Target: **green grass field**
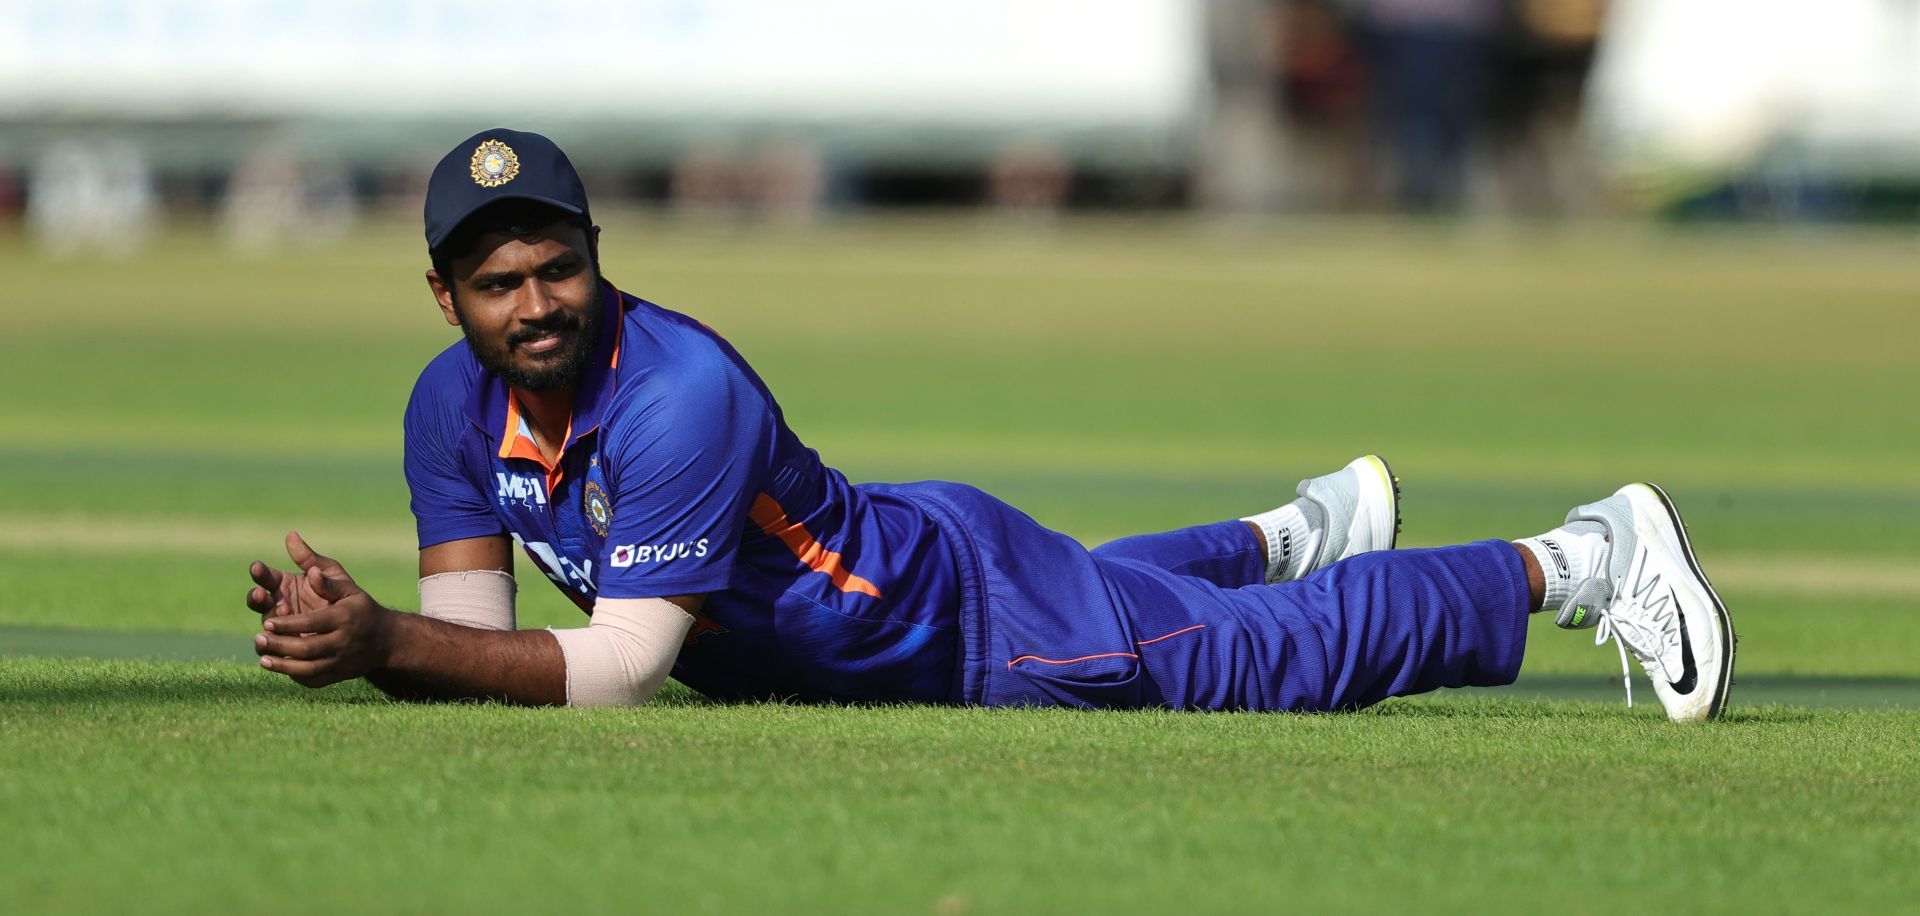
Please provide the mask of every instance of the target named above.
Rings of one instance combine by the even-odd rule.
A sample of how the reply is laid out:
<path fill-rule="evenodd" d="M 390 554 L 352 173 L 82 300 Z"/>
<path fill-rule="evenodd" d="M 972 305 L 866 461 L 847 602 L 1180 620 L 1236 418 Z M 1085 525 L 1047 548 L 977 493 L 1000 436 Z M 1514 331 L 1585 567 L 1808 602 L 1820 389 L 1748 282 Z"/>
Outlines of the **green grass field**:
<path fill-rule="evenodd" d="M 1250 912 L 1274 910 L 1920 912 L 1920 522 L 1920 429 L 1911 400 L 1920 386 L 1920 260 L 1909 237 L 1842 234 L 1677 235 L 1626 228 L 1488 231 L 1377 225 L 1072 222 L 1051 228 L 958 218 L 751 231 L 620 217 L 606 226 L 606 273 L 628 290 L 696 315 L 729 337 L 766 377 L 799 434 L 857 480 L 958 479 L 981 485 L 1085 541 L 1230 517 L 1288 499 L 1293 482 L 1371 450 L 1386 455 L 1407 484 L 1406 545 L 1532 535 L 1629 479 L 1655 479 L 1673 492 L 1743 637 L 1731 715 L 1704 728 L 1671 727 L 1652 705 L 1624 709 L 1614 649 L 1537 624 L 1519 686 L 1393 701 L 1362 714 L 1317 716 L 714 705 L 676 688 L 647 709 L 583 711 L 391 704 L 360 684 L 307 692 L 250 665 L 244 569 L 295 526 L 391 605 L 413 602 L 412 532 L 399 465 L 400 413 L 415 373 L 453 337 L 426 296 L 416 230 L 399 223 L 306 255 L 236 256 L 186 232 L 131 260 L 46 261 L 21 239 L 0 240 L 0 384 L 0 708 L 0 907 L 12 912 L 258 908 L 295 912 Z M 541 579 L 522 575 L 523 625 L 577 625 L 581 616 Z"/>

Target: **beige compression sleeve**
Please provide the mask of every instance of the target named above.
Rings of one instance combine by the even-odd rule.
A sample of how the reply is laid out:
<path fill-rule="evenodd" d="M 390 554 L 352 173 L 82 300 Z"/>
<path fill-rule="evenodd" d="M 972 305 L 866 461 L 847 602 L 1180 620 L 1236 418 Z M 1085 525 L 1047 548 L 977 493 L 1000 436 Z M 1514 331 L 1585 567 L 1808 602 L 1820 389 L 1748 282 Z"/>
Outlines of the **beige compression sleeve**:
<path fill-rule="evenodd" d="M 496 570 L 474 570 L 434 574 L 418 581 L 422 616 L 475 628 L 497 630 L 512 630 L 516 628 L 515 609 L 516 582 L 511 574 Z"/>
<path fill-rule="evenodd" d="M 665 682 L 695 618 L 663 597 L 644 599 L 601 599 L 595 603 L 591 624 L 585 628 L 549 629 L 560 645 L 565 659 L 567 704 L 571 706 L 633 706 L 647 703 Z"/>

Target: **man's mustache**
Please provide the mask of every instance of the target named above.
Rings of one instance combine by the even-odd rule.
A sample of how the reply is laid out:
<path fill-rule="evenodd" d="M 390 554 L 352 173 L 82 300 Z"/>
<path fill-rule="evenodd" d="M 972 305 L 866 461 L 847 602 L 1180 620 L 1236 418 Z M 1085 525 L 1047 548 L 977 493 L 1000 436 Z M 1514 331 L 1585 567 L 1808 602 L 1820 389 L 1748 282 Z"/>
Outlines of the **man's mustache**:
<path fill-rule="evenodd" d="M 578 330 L 581 325 L 580 319 L 567 315 L 560 315 L 539 324 L 524 328 L 509 335 L 506 342 L 509 348 L 516 347 L 525 343 L 559 333 Z"/>

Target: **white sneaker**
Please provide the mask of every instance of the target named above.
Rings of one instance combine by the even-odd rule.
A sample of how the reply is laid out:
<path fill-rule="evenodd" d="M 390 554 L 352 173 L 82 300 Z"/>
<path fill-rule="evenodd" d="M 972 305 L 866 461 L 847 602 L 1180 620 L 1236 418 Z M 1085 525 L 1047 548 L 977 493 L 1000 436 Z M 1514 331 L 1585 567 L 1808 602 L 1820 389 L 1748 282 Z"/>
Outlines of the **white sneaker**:
<path fill-rule="evenodd" d="M 1399 482 L 1383 459 L 1376 455 L 1366 455 L 1351 461 L 1341 471 L 1301 481 L 1297 489 L 1298 495 L 1318 506 L 1324 514 L 1324 524 L 1309 536 L 1319 541 L 1304 546 L 1308 559 L 1303 575 L 1361 553 L 1394 548 L 1401 525 L 1399 510 Z"/>
<path fill-rule="evenodd" d="M 1568 628 L 1597 627 L 1596 646 L 1613 638 L 1620 651 L 1629 707 L 1633 701 L 1625 657 L 1630 651 L 1646 671 L 1671 720 L 1681 723 L 1715 718 L 1724 711 L 1732 680 L 1736 639 L 1729 613 L 1699 568 L 1681 518 L 1664 491 L 1649 482 L 1626 485 L 1606 500 L 1574 509 L 1566 521 L 1590 520 L 1607 528 L 1607 555 L 1597 566 L 1600 575 L 1574 584 L 1572 594 L 1556 616 L 1558 624 Z"/>

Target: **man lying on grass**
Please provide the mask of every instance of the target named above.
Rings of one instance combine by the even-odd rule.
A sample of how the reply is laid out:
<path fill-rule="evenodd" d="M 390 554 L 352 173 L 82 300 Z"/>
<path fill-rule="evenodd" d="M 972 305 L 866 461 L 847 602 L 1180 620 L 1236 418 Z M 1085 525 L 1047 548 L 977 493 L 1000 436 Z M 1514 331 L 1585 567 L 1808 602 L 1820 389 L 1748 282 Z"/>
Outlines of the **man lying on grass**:
<path fill-rule="evenodd" d="M 1712 719 L 1724 709 L 1733 668 L 1734 634 L 1726 611 L 1698 567 L 1676 510 L 1658 487 L 1632 483 L 1541 536 L 1428 550 L 1397 550 L 1398 484 L 1376 455 L 1300 484 L 1295 501 L 1246 518 L 1127 538 L 1090 550 L 973 487 L 947 482 L 854 485 L 798 440 L 763 382 L 725 340 L 695 320 L 620 291 L 602 277 L 585 191 L 564 153 L 541 135 L 490 129 L 458 145 L 433 171 L 425 211 L 430 287 L 446 320 L 465 335 L 424 368 L 405 412 L 405 466 L 418 528 L 421 614 L 389 611 L 358 587 L 342 566 L 288 535 L 295 573 L 253 563 L 247 605 L 264 616 L 256 644 L 262 666 L 313 688 L 360 676 L 397 698 L 490 698 L 522 704 L 644 704 L 670 675 L 712 698 L 1274 710 L 1344 710 L 1449 686 L 1511 684 L 1520 668 L 1529 613 L 1550 608 L 1563 628 L 1592 628 L 1640 661 L 1672 720 Z M 515 630 L 514 543 L 591 618 L 580 629 Z M 857 358 L 856 347 L 820 359 Z"/>

